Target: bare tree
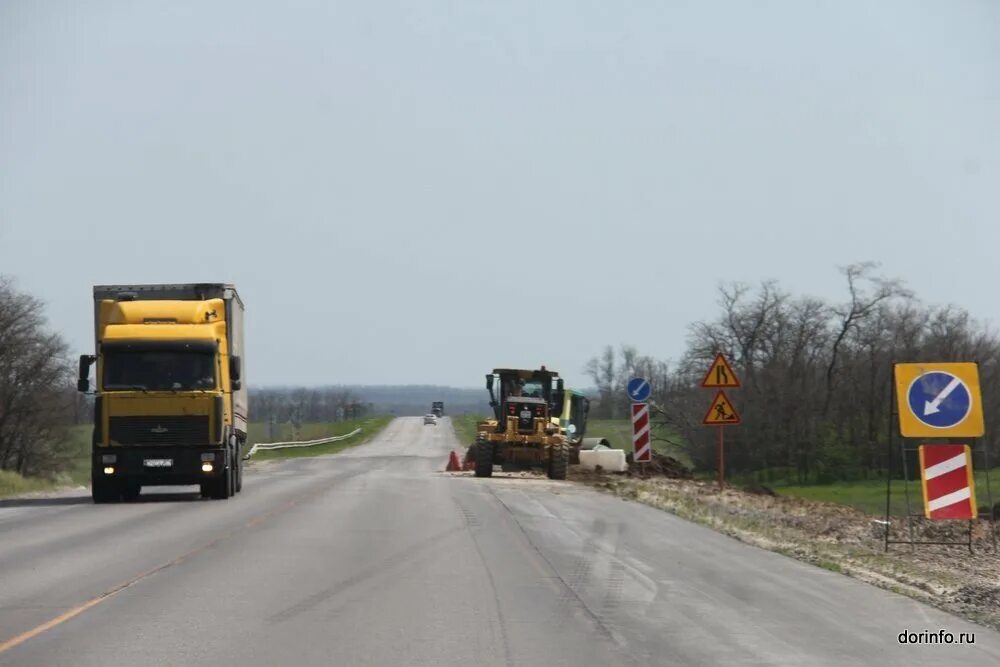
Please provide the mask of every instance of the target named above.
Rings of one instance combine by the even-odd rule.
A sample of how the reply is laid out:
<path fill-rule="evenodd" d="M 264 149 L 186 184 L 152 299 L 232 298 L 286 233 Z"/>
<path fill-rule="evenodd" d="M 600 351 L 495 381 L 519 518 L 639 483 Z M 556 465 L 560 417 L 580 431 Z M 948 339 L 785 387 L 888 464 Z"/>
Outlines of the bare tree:
<path fill-rule="evenodd" d="M 47 330 L 43 305 L 38 299 L 16 290 L 9 279 L 0 278 L 0 469 L 8 469 L 24 474 L 42 475 L 56 472 L 61 448 L 66 441 L 65 426 L 72 422 L 75 399 L 70 393 L 72 368 L 67 355 L 68 347 L 61 337 Z"/>

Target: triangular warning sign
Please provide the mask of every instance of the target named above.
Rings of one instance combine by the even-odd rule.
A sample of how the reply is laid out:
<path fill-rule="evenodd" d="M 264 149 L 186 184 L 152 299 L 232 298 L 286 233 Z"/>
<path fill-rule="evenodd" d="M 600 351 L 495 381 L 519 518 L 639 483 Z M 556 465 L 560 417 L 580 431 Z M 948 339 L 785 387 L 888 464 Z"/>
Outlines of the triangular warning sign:
<path fill-rule="evenodd" d="M 721 389 L 717 393 L 710 407 L 703 420 L 703 425 L 737 425 L 741 423 L 741 417 L 725 394 Z"/>
<path fill-rule="evenodd" d="M 722 353 L 718 353 L 703 381 L 702 387 L 709 388 L 738 388 L 742 385 L 725 357 Z"/>

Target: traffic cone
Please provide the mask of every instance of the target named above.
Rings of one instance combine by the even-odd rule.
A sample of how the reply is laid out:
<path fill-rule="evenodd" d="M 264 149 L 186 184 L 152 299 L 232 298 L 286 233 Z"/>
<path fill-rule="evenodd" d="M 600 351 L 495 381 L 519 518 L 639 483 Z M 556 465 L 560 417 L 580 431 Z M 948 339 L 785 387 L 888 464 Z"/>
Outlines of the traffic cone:
<path fill-rule="evenodd" d="M 453 449 L 450 453 L 449 460 L 445 471 L 460 471 L 461 469 L 457 453 Z"/>

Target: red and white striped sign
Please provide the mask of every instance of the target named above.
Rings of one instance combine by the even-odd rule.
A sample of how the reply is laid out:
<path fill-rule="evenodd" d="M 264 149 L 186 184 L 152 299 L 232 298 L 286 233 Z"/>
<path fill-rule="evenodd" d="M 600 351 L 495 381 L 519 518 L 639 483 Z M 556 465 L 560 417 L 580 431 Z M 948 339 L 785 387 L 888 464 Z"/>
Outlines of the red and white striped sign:
<path fill-rule="evenodd" d="M 648 404 L 644 403 L 633 403 L 631 407 L 632 413 L 634 460 L 636 462 L 652 462 L 651 437 Z"/>
<path fill-rule="evenodd" d="M 920 445 L 919 452 L 924 501 L 925 516 L 929 519 L 972 519 L 977 517 L 973 471 L 970 447 L 966 445 L 950 444 Z"/>

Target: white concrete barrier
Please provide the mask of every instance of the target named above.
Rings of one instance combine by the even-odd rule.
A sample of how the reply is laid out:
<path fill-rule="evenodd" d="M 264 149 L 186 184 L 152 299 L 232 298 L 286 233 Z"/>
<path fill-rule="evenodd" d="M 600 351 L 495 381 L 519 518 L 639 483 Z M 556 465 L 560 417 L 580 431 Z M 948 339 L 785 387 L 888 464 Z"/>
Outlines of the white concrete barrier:
<path fill-rule="evenodd" d="M 603 449 L 583 450 L 579 452 L 580 466 L 585 469 L 594 470 L 599 465 L 603 470 L 611 472 L 623 472 L 627 470 L 627 464 L 625 451 L 620 449 Z"/>

